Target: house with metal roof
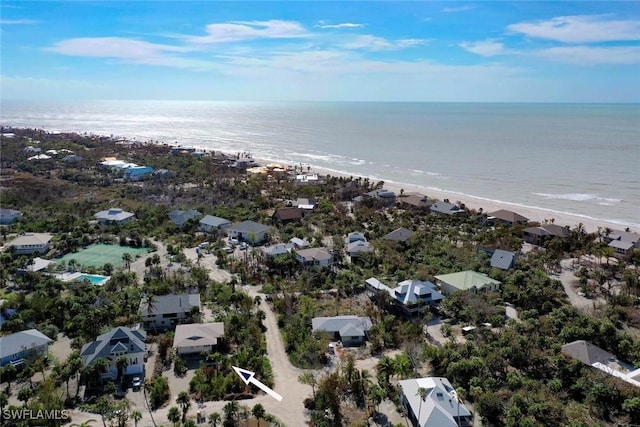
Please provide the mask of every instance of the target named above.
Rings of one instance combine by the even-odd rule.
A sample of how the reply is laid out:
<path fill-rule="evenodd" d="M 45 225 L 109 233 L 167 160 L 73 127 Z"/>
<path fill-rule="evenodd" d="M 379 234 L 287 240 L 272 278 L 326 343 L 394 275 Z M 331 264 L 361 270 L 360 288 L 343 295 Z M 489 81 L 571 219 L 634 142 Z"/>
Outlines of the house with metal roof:
<path fill-rule="evenodd" d="M 158 296 L 154 296 L 150 299 L 145 297 L 141 301 L 139 310 L 141 315 L 142 325 L 145 330 L 159 330 L 172 329 L 179 323 L 185 322 L 190 318 L 195 310 L 199 310 L 201 305 L 200 294 L 185 294 L 171 294 Z"/>
<path fill-rule="evenodd" d="M 199 231 L 210 233 L 227 228 L 231 223 L 230 221 L 224 218 L 219 217 L 210 215 L 205 215 L 199 222 Z"/>
<path fill-rule="evenodd" d="M 48 345 L 53 340 L 35 329 L 27 330 L 0 337 L 0 366 L 11 364 L 17 367 L 22 365 L 27 361 L 36 359 L 40 357 L 46 358 L 48 354 Z"/>
<path fill-rule="evenodd" d="M 383 240 L 399 242 L 404 242 L 408 240 L 413 236 L 414 232 L 405 228 L 401 227 L 396 229 L 382 237 Z"/>
<path fill-rule="evenodd" d="M 23 216 L 23 213 L 20 211 L 12 209 L 6 209 L 2 208 L 4 209 L 0 209 L 0 225 L 9 225 L 13 223 Z"/>
<path fill-rule="evenodd" d="M 332 337 L 332 339 L 341 341 L 344 347 L 355 346 L 360 346 L 364 344 L 368 333 L 372 326 L 371 318 L 367 317 L 360 317 L 353 315 L 342 315 L 344 316 L 326 317 L 316 317 L 312 319 L 312 332 L 328 332 Z"/>
<path fill-rule="evenodd" d="M 308 248 L 312 245 L 306 240 L 296 237 L 294 237 L 289 240 L 289 244 L 290 244 L 296 249 L 303 249 Z"/>
<path fill-rule="evenodd" d="M 169 213 L 169 217 L 172 222 L 179 227 L 182 228 L 186 225 L 189 220 L 198 218 L 202 216 L 200 212 L 196 210 L 174 210 Z"/>
<path fill-rule="evenodd" d="M 411 280 L 405 280 L 399 283 L 393 288 L 386 285 L 373 276 L 365 281 L 365 289 L 375 295 L 385 293 L 389 295 L 389 301 L 407 315 L 412 315 L 421 311 L 426 307 L 432 306 L 441 302 L 444 297 L 437 289 L 435 284 L 429 281 Z"/>
<path fill-rule="evenodd" d="M 23 233 L 9 242 L 7 246 L 10 252 L 16 255 L 45 254 L 49 251 L 50 243 L 53 235 L 46 233 Z"/>
<path fill-rule="evenodd" d="M 434 276 L 437 282 L 443 295 L 448 295 L 457 291 L 469 291 L 474 293 L 499 291 L 501 282 L 493 279 L 484 274 L 469 270 L 465 271 Z"/>
<path fill-rule="evenodd" d="M 353 261 L 358 258 L 364 253 L 369 253 L 373 252 L 373 248 L 369 242 L 367 241 L 358 240 L 347 244 L 346 248 L 346 252 L 351 261 Z"/>
<path fill-rule="evenodd" d="M 432 214 L 451 215 L 464 213 L 464 210 L 455 205 L 445 201 L 438 201 L 429 207 Z"/>
<path fill-rule="evenodd" d="M 205 323 L 181 324 L 176 326 L 173 343 L 173 347 L 176 351 L 178 355 L 197 354 L 204 352 L 213 352 L 224 337 L 224 322 L 215 322 L 213 323 Z"/>
<path fill-rule="evenodd" d="M 328 249 L 324 248 L 308 248 L 295 251 L 296 259 L 306 267 L 330 267 L 333 263 L 333 256 Z"/>
<path fill-rule="evenodd" d="M 413 427 L 471 427 L 473 420 L 473 416 L 458 396 L 456 391 L 447 378 L 437 377 L 422 378 L 403 380 L 399 382 L 401 390 L 401 404 L 406 408 L 408 417 Z M 420 395 L 420 391 L 424 392 L 424 400 Z"/>
<path fill-rule="evenodd" d="M 108 332 L 97 337 L 95 341 L 86 344 L 81 348 L 80 355 L 85 366 L 90 366 L 95 363 L 98 359 L 105 359 L 109 364 L 104 373 L 100 374 L 102 379 L 116 380 L 118 374 L 117 361 L 120 357 L 126 358 L 128 363 L 123 372 L 123 376 L 143 375 L 146 352 L 146 332 L 141 330 L 134 330 L 128 327 L 121 326 L 113 329 Z"/>
<path fill-rule="evenodd" d="M 254 221 L 244 221 L 227 227 L 227 235 L 231 238 L 235 238 L 241 241 L 253 244 L 259 244 L 265 241 L 271 229 L 270 227 Z"/>
<path fill-rule="evenodd" d="M 135 215 L 132 213 L 124 211 L 119 208 L 110 208 L 110 209 L 96 213 L 94 216 L 99 224 L 106 225 L 116 224 L 121 225 L 125 224 L 131 221 L 135 220 Z"/>
<path fill-rule="evenodd" d="M 516 255 L 514 252 L 497 249 L 493 253 L 491 257 L 490 262 L 491 267 L 497 268 L 503 270 L 507 270 L 511 269 L 515 265 Z"/>
<path fill-rule="evenodd" d="M 640 387 L 640 369 L 636 369 L 633 365 L 619 360 L 612 354 L 604 350 L 585 340 L 577 340 L 562 346 L 562 353 L 567 356 L 578 360 L 587 365 L 591 366 L 637 387 Z"/>
<path fill-rule="evenodd" d="M 289 244 L 280 243 L 274 244 L 267 246 L 262 246 L 261 250 L 265 257 L 271 258 L 275 258 L 280 256 L 284 256 L 290 254 L 293 249 L 293 245 Z"/>

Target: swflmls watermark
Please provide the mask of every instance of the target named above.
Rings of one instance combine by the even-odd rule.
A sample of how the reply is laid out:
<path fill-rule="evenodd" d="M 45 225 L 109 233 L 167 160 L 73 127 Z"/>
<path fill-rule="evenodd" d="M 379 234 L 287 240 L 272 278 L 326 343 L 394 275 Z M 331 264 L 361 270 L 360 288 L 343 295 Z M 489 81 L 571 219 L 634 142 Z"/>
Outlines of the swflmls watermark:
<path fill-rule="evenodd" d="M 5 420 L 69 420 L 70 415 L 68 410 L 33 410 L 24 408 L 22 409 L 6 409 L 2 410 L 2 419 Z"/>

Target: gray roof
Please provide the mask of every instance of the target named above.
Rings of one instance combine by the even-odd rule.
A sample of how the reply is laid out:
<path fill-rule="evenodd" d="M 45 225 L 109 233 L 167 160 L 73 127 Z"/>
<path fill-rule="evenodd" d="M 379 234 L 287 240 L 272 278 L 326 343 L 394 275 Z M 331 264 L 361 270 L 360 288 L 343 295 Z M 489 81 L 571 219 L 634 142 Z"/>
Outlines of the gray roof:
<path fill-rule="evenodd" d="M 185 211 L 179 210 L 175 210 L 169 213 L 169 217 L 175 224 L 179 226 L 183 226 L 188 220 L 195 218 L 200 217 L 202 214 L 196 210 L 189 210 Z"/>
<path fill-rule="evenodd" d="M 310 246 L 310 243 L 307 241 L 306 240 L 295 237 L 294 237 L 289 240 L 289 243 L 298 248 L 306 248 Z"/>
<path fill-rule="evenodd" d="M 636 244 L 640 241 L 640 234 L 633 232 L 628 231 L 612 230 L 608 236 L 610 239 L 623 241 L 624 242 L 630 242 Z"/>
<path fill-rule="evenodd" d="M 413 379 L 403 380 L 399 382 L 404 397 L 416 418 L 420 415 L 420 419 L 416 425 L 422 427 L 459 427 L 456 417 L 469 417 L 471 414 L 459 399 L 455 390 L 451 384 L 446 378 L 435 377 Z M 423 388 L 426 392 L 426 396 L 422 403 L 418 393 L 419 388 Z"/>
<path fill-rule="evenodd" d="M 371 319 L 368 317 L 360 317 L 353 315 L 343 315 L 345 316 L 325 317 L 316 317 L 312 319 L 312 331 L 323 331 L 331 333 L 339 332 L 341 336 L 363 336 L 371 329 L 372 325 Z"/>
<path fill-rule="evenodd" d="M 152 308 L 149 310 L 147 299 L 143 298 L 140 304 L 140 312 L 142 316 L 156 315 L 170 313 L 182 312 L 186 313 L 190 312 L 193 307 L 200 307 L 200 294 L 183 294 L 171 294 L 152 297 Z"/>
<path fill-rule="evenodd" d="M 441 293 L 437 291 L 436 287 L 431 281 L 406 280 L 399 283 L 397 287 L 393 289 L 393 294 L 392 296 L 404 305 L 412 305 L 417 303 L 422 299 L 424 295 L 430 294 L 430 301 L 436 301 L 441 300 L 445 297 Z"/>
<path fill-rule="evenodd" d="M 101 211 L 94 215 L 98 220 L 117 221 L 122 221 L 129 218 L 134 216 L 134 214 L 129 212 L 124 211 L 118 208 L 110 208 L 109 210 Z"/>
<path fill-rule="evenodd" d="M 296 254 L 308 260 L 313 259 L 319 261 L 325 260 L 329 260 L 333 259 L 332 254 L 325 248 L 310 248 L 306 249 L 303 249 L 296 251 Z"/>
<path fill-rule="evenodd" d="M 367 239 L 362 232 L 354 231 L 355 232 L 348 233 L 348 234 L 345 240 L 347 243 L 351 243 L 357 241 L 365 241 L 366 243 Z"/>
<path fill-rule="evenodd" d="M 413 231 L 401 227 L 383 236 L 383 239 L 393 241 L 398 241 L 402 242 L 406 241 L 412 237 L 414 233 Z"/>
<path fill-rule="evenodd" d="M 373 250 L 369 242 L 360 240 L 349 243 L 346 250 L 349 254 L 355 253 L 366 252 L 372 252 Z"/>
<path fill-rule="evenodd" d="M 513 252 L 498 249 L 494 251 L 494 252 L 491 258 L 490 264 L 492 268 L 493 267 L 504 270 L 507 270 L 512 267 L 515 260 L 516 254 Z"/>
<path fill-rule="evenodd" d="M 396 196 L 394 192 L 389 190 L 383 189 L 378 189 L 380 190 L 375 190 L 365 193 L 368 196 L 375 198 L 379 198 L 383 199 L 386 198 L 393 198 Z"/>
<path fill-rule="evenodd" d="M 48 337 L 35 329 L 31 329 L 0 337 L 0 359 L 18 353 L 23 350 L 33 348 L 53 341 Z"/>
<path fill-rule="evenodd" d="M 526 223 L 529 219 L 515 212 L 507 210 L 501 209 L 494 212 L 488 213 L 489 217 L 494 217 L 497 219 L 507 222 L 514 223 L 514 224 L 519 223 Z"/>
<path fill-rule="evenodd" d="M 284 255 L 290 253 L 292 249 L 292 245 L 281 243 L 263 247 L 261 249 L 264 254 L 268 256 L 275 256 Z"/>
<path fill-rule="evenodd" d="M 230 229 L 234 230 L 241 233 L 265 233 L 269 231 L 271 227 L 252 221 L 245 221 L 238 223 L 231 226 Z"/>
<path fill-rule="evenodd" d="M 11 209 L 6 209 L 2 208 L 4 209 L 0 209 L 0 216 L 4 217 L 5 216 L 18 216 L 22 215 L 22 212 L 17 210 Z"/>
<path fill-rule="evenodd" d="M 459 207 L 455 205 L 448 202 L 440 201 L 435 202 L 430 208 L 432 212 L 448 214 L 452 214 L 460 212 L 463 212 Z"/>
<path fill-rule="evenodd" d="M 217 345 L 218 339 L 224 337 L 224 322 L 213 322 L 215 323 L 191 324 L 181 324 L 176 326 L 173 343 L 174 348 L 197 346 Z"/>
<path fill-rule="evenodd" d="M 608 245 L 609 247 L 621 249 L 626 251 L 634 247 L 634 243 L 632 242 L 617 240 L 612 240 Z"/>
<path fill-rule="evenodd" d="M 230 224 L 230 221 L 226 219 L 220 217 L 209 215 L 204 216 L 198 223 L 213 227 L 221 227 L 225 225 Z"/>
<path fill-rule="evenodd" d="M 45 245 L 49 243 L 53 235 L 46 233 L 25 233 L 20 235 L 8 243 L 8 246 L 13 246 L 36 245 Z"/>
<path fill-rule="evenodd" d="M 90 365 L 99 358 L 103 358 L 109 360 L 113 359 L 111 354 L 115 352 L 135 353 L 144 352 L 146 349 L 145 343 L 146 339 L 146 332 L 139 330 L 134 330 L 128 327 L 121 326 L 115 328 L 108 332 L 97 337 L 95 341 L 85 344 L 82 348 L 80 354 L 85 365 Z"/>
<path fill-rule="evenodd" d="M 595 363 L 604 363 L 611 359 L 615 359 L 614 355 L 584 340 L 578 340 L 562 346 L 562 353 L 579 360 L 588 365 L 592 365 Z"/>

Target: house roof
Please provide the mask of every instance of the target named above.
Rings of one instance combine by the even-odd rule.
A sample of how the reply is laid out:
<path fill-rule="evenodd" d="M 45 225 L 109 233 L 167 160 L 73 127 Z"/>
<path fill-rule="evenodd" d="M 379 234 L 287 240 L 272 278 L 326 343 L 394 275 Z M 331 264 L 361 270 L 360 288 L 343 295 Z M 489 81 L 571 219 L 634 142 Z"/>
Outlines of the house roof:
<path fill-rule="evenodd" d="M 262 247 L 261 249 L 264 254 L 268 256 L 277 256 L 286 254 L 290 253 L 292 249 L 292 245 L 283 243 L 274 244 L 269 246 Z"/>
<path fill-rule="evenodd" d="M 110 209 L 96 213 L 94 216 L 99 220 L 116 221 L 122 221 L 129 218 L 134 217 L 134 213 L 126 212 L 119 208 L 110 208 Z"/>
<path fill-rule="evenodd" d="M 614 355 L 584 340 L 577 340 L 562 346 L 562 353 L 579 360 L 588 365 L 592 365 L 597 362 L 604 363 L 611 359 L 615 359 Z"/>
<path fill-rule="evenodd" d="M 99 358 L 104 358 L 108 360 L 113 360 L 112 353 L 120 352 L 131 353 L 139 353 L 145 351 L 146 332 L 139 330 L 134 330 L 128 327 L 121 326 L 113 329 L 108 332 L 97 337 L 95 341 L 85 344 L 82 348 L 80 354 L 85 365 L 90 365 Z"/>
<path fill-rule="evenodd" d="M 431 205 L 430 209 L 432 212 L 448 214 L 454 214 L 460 212 L 464 212 L 459 207 L 455 205 L 448 202 L 438 201 L 432 205 Z"/>
<path fill-rule="evenodd" d="M 358 241 L 362 241 L 366 242 L 367 240 L 363 233 L 361 232 L 356 231 L 354 232 L 348 233 L 347 238 L 345 239 L 347 243 L 350 243 Z"/>
<path fill-rule="evenodd" d="M 323 331 L 331 333 L 339 332 L 341 336 L 363 336 L 371 329 L 372 325 L 371 319 L 368 317 L 360 317 L 353 315 L 343 315 L 345 316 L 325 317 L 316 317 L 312 319 L 312 331 Z"/>
<path fill-rule="evenodd" d="M 634 247 L 634 243 L 633 242 L 617 240 L 612 240 L 608 245 L 609 247 L 616 248 L 624 250 L 628 250 Z"/>
<path fill-rule="evenodd" d="M 21 216 L 22 214 L 22 212 L 17 210 L 11 209 L 0 209 L 0 217 L 8 217 Z"/>
<path fill-rule="evenodd" d="M 613 240 L 619 240 L 625 242 L 630 242 L 636 244 L 640 241 L 640 234 L 634 232 L 617 230 L 612 230 L 607 237 Z"/>
<path fill-rule="evenodd" d="M 190 324 L 181 324 L 176 326 L 173 343 L 174 348 L 217 345 L 219 339 L 224 337 L 224 322 L 216 322 L 214 323 Z"/>
<path fill-rule="evenodd" d="M 11 334 L 0 338 L 0 359 L 18 353 L 23 350 L 35 347 L 48 343 L 52 341 L 50 338 L 35 329 L 27 330 Z"/>
<path fill-rule="evenodd" d="M 220 217 L 209 215 L 204 216 L 199 222 L 201 224 L 213 227 L 220 227 L 224 225 L 230 224 L 230 221 L 226 219 Z"/>
<path fill-rule="evenodd" d="M 55 261 L 43 259 L 39 257 L 37 257 L 33 259 L 32 263 L 28 265 L 25 269 L 27 271 L 33 272 L 37 272 L 42 270 L 47 269 L 48 265 L 55 264 Z"/>
<path fill-rule="evenodd" d="M 181 210 L 174 210 L 169 213 L 169 217 L 175 224 L 182 227 L 185 223 L 191 219 L 199 217 L 203 214 L 196 210 L 189 210 L 185 211 Z"/>
<path fill-rule="evenodd" d="M 397 241 L 402 242 L 406 241 L 412 237 L 414 233 L 413 231 L 401 227 L 383 236 L 383 239 L 393 241 Z"/>
<path fill-rule="evenodd" d="M 471 414 L 459 399 L 455 390 L 448 379 L 439 377 L 428 377 L 423 378 L 403 380 L 399 382 L 405 400 L 416 417 L 421 416 L 416 426 L 425 427 L 456 427 L 459 425 L 456 419 L 458 416 L 463 417 L 469 417 Z M 426 396 L 422 403 L 418 392 L 420 388 L 426 390 Z"/>
<path fill-rule="evenodd" d="M 147 299 L 143 298 L 140 304 L 140 310 L 141 316 L 148 316 L 159 315 L 169 313 L 189 313 L 193 307 L 200 307 L 200 294 L 184 294 L 171 294 L 153 297 L 151 310 L 149 310 L 149 305 Z"/>
<path fill-rule="evenodd" d="M 332 254 L 325 248 L 309 248 L 307 249 L 303 249 L 296 251 L 296 254 L 308 260 L 312 259 L 317 261 L 330 260 L 333 258 Z"/>
<path fill-rule="evenodd" d="M 500 284 L 502 283 L 489 277 L 484 274 L 469 270 L 465 271 L 435 276 L 436 279 L 460 290 L 468 290 L 474 287 L 479 289 L 489 284 Z"/>
<path fill-rule="evenodd" d="M 404 305 L 409 305 L 416 304 L 421 298 L 420 296 L 429 293 L 431 294 L 431 301 L 437 301 L 442 299 L 445 297 L 437 291 L 435 286 L 432 282 L 416 280 L 406 280 L 399 283 L 397 287 L 393 289 L 394 297 Z"/>
<path fill-rule="evenodd" d="M 358 240 L 359 241 L 354 241 L 348 244 L 346 250 L 349 253 L 372 252 L 373 250 L 370 243 L 366 241 Z"/>
<path fill-rule="evenodd" d="M 418 194 L 408 194 L 398 198 L 398 202 L 410 205 L 415 207 L 422 208 L 426 208 L 430 206 L 430 203 L 426 195 Z"/>
<path fill-rule="evenodd" d="M 516 254 L 513 252 L 498 249 L 494 251 L 494 252 L 491 258 L 490 264 L 492 268 L 493 267 L 504 270 L 507 270 L 512 267 L 515 260 Z"/>
<path fill-rule="evenodd" d="M 245 221 L 238 223 L 231 226 L 230 229 L 236 231 L 240 233 L 265 233 L 269 231 L 271 227 L 252 221 Z"/>
<path fill-rule="evenodd" d="M 14 246 L 37 245 L 45 245 L 49 243 L 53 235 L 46 233 L 25 233 L 8 242 L 8 246 Z"/>
<path fill-rule="evenodd" d="M 507 222 L 514 223 L 525 223 L 529 221 L 529 219 L 515 212 L 507 210 L 501 209 L 494 212 L 489 213 L 488 215 L 495 218 Z"/>
<path fill-rule="evenodd" d="M 290 207 L 278 209 L 274 212 L 273 217 L 281 221 L 301 220 L 303 216 L 303 209 L 296 207 Z"/>
<path fill-rule="evenodd" d="M 396 194 L 392 191 L 384 189 L 377 189 L 379 190 L 375 190 L 365 193 L 365 194 L 370 197 L 382 199 L 395 198 Z"/>
<path fill-rule="evenodd" d="M 289 243 L 299 248 L 306 248 L 310 246 L 310 243 L 307 241 L 306 240 L 295 237 L 294 237 L 289 240 Z"/>

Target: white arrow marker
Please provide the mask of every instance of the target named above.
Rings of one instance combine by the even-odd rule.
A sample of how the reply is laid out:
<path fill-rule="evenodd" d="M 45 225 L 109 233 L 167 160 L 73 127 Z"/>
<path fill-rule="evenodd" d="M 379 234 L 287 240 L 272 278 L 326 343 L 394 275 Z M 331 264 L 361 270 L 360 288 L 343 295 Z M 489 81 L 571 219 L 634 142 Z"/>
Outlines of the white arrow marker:
<path fill-rule="evenodd" d="M 255 373 L 244 369 L 233 366 L 234 371 L 238 374 L 245 383 L 246 384 L 252 383 L 253 384 L 275 399 L 280 402 L 282 400 L 282 396 L 255 378 Z"/>

